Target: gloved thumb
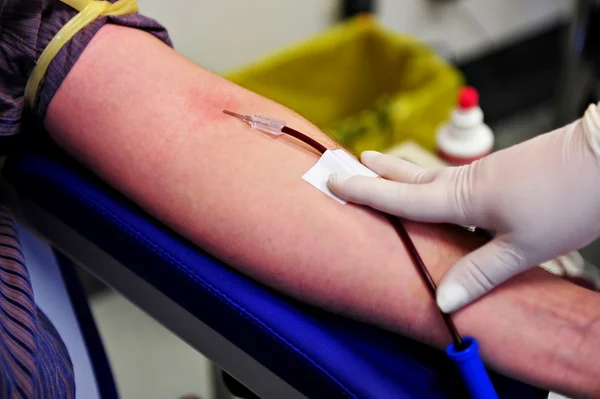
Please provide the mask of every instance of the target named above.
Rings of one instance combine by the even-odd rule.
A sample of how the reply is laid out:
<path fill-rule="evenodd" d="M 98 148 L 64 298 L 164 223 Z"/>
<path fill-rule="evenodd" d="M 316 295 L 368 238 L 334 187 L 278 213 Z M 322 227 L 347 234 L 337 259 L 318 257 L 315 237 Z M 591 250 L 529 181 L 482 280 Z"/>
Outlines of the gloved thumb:
<path fill-rule="evenodd" d="M 442 279 L 438 287 L 436 300 L 439 308 L 445 313 L 451 313 L 471 303 L 508 279 L 526 269 L 526 260 L 513 245 L 498 237 L 459 260 L 446 274 Z"/>

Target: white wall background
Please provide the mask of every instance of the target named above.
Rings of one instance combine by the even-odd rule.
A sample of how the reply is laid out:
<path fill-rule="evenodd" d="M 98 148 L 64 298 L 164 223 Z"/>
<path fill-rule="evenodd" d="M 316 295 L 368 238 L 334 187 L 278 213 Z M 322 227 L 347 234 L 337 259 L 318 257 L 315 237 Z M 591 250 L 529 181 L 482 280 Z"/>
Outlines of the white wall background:
<path fill-rule="evenodd" d="M 178 51 L 209 69 L 220 72 L 242 65 L 248 61 L 295 41 L 300 40 L 329 26 L 335 19 L 338 0 L 167 0 L 137 0 L 142 12 L 156 19 L 167 27 Z"/>
<path fill-rule="evenodd" d="M 217 72 L 224 72 L 291 43 L 317 33 L 335 22 L 340 1 L 334 0 L 138 0 L 142 12 L 158 20 L 168 28 L 178 51 L 207 68 Z M 425 0 L 379 0 L 378 15 L 383 24 L 393 29 L 412 34 L 432 44 L 444 55 L 461 58 L 468 58 L 524 35 L 530 34 L 561 18 L 568 16 L 574 0 L 449 0 L 445 2 Z"/>

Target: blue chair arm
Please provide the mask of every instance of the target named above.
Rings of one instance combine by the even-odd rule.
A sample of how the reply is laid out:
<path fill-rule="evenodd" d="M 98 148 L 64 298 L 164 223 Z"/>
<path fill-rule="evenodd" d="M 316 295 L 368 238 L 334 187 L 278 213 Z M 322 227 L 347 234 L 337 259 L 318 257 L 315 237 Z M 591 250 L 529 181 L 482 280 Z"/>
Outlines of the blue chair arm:
<path fill-rule="evenodd" d="M 28 199 L 105 252 L 130 271 L 215 331 L 308 398 L 421 398 L 447 399 L 467 397 L 454 369 L 443 353 L 406 338 L 311 307 L 280 294 L 242 275 L 203 251 L 151 217 L 138 207 L 78 164 L 58 151 L 24 153 L 8 159 L 3 170 L 3 176 L 21 196 Z M 501 398 L 545 398 L 548 393 L 492 372 L 493 381 Z"/>

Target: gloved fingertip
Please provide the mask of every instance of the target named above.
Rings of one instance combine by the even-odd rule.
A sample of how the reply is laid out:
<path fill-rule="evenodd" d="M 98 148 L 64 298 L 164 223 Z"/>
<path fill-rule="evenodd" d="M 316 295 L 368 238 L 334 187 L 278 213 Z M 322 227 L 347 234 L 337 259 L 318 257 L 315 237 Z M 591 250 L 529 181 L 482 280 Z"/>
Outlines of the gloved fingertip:
<path fill-rule="evenodd" d="M 346 181 L 353 176 L 353 175 L 345 173 L 333 173 L 331 174 L 330 174 L 328 179 L 328 183 L 330 187 L 337 187 L 342 184 Z"/>
<path fill-rule="evenodd" d="M 368 150 L 361 153 L 361 162 L 363 163 L 368 162 L 377 157 L 383 154 L 379 153 L 381 152 L 370 150 Z"/>
<path fill-rule="evenodd" d="M 468 292 L 464 286 L 454 282 L 449 282 L 438 286 L 436 302 L 441 311 L 445 313 L 451 313 L 461 308 L 469 303 L 471 299 Z"/>

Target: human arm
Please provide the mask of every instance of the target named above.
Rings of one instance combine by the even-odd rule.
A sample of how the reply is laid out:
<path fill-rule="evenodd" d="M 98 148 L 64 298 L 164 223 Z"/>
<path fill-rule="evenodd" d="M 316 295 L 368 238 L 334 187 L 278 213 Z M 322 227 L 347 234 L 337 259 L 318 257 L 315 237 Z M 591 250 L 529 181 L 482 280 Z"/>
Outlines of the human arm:
<path fill-rule="evenodd" d="M 434 305 L 392 226 L 380 215 L 371 210 L 353 205 L 341 205 L 300 179 L 320 156 L 296 141 L 285 137 L 273 138 L 247 128 L 242 122 L 221 113 L 223 108 L 246 113 L 265 113 L 288 121 L 290 125 L 333 147 L 334 143 L 312 125 L 288 109 L 238 87 L 186 60 L 145 33 L 107 25 L 96 35 L 51 101 L 45 123 L 52 137 L 64 149 L 165 224 L 234 267 L 260 281 L 303 300 L 441 347 L 450 342 Z M 594 374 L 599 362 L 588 355 L 600 349 L 596 321 L 600 309 L 597 295 L 535 269 L 506 284 L 454 316 L 461 333 L 478 337 L 484 357 L 493 367 L 512 376 L 553 390 L 575 393 L 590 392 L 600 398 L 600 388 Z M 483 242 L 458 228 L 406 222 L 406 226 L 436 280 L 464 254 Z M 545 368 L 536 367 L 543 360 Z"/>

